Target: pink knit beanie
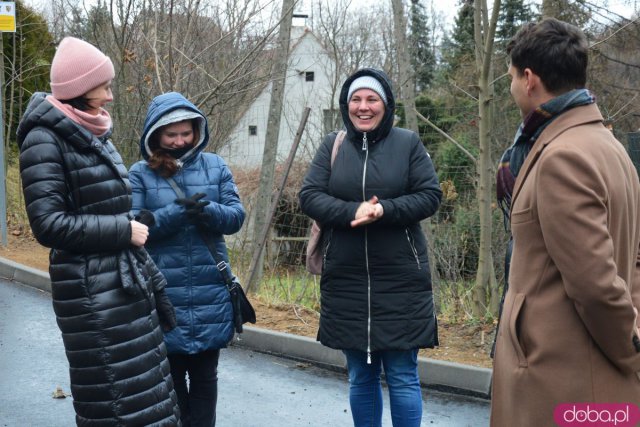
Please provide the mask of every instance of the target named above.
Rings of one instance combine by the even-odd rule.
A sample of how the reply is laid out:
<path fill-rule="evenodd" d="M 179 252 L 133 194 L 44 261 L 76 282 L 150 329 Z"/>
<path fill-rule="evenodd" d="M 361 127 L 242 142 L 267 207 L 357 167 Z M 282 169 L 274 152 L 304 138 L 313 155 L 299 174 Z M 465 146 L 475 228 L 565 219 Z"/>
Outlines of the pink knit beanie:
<path fill-rule="evenodd" d="M 65 37 L 60 43 L 52 60 L 50 76 L 52 93 L 53 97 L 59 100 L 68 100 L 81 96 L 100 85 L 115 78 L 114 66 L 110 59 L 94 46 L 82 40 L 72 37 Z"/>

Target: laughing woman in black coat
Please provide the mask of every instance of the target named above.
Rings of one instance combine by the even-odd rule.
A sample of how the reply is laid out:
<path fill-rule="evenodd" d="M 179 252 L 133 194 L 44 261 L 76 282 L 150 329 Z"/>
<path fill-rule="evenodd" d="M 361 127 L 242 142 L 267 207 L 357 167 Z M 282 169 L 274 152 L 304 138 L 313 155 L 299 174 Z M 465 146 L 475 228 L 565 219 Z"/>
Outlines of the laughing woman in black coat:
<path fill-rule="evenodd" d="M 52 285 L 53 306 L 70 367 L 71 389 L 77 424 L 81 426 L 180 426 L 177 398 L 174 391 L 160 321 L 166 330 L 175 326 L 175 313 L 164 291 L 166 281 L 142 246 L 149 235 L 147 226 L 131 218 L 131 190 L 126 169 L 111 140 L 111 119 L 104 106 L 112 100 L 111 87 L 114 71 L 111 60 L 92 45 L 76 38 L 66 37 L 60 44 L 52 61 L 51 80 L 52 95 L 34 94 L 16 132 L 20 150 L 20 168 L 27 212 L 34 235 L 42 245 L 51 248 L 49 269 Z"/>
<path fill-rule="evenodd" d="M 331 154 L 336 133 L 326 136 L 311 165 L 300 192 L 302 210 L 322 225 L 323 263 L 321 281 L 321 314 L 318 340 L 328 347 L 344 350 L 347 360 L 350 384 L 350 402 L 355 426 L 380 426 L 383 408 L 380 376 L 383 366 L 389 390 L 393 426 L 421 426 L 422 402 L 417 366 L 418 348 L 433 348 L 438 342 L 426 240 L 418 222 L 434 214 L 439 206 L 442 194 L 432 162 L 417 134 L 408 130 L 393 127 L 395 102 L 388 77 L 379 70 L 361 69 L 345 80 L 340 96 L 340 107 L 347 134 L 331 166 Z"/>

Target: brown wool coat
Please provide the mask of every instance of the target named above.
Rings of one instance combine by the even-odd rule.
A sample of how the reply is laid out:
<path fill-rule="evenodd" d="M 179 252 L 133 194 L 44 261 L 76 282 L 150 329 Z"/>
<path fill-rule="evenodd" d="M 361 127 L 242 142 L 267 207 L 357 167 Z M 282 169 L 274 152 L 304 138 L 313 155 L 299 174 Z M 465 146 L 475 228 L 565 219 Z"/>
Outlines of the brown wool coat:
<path fill-rule="evenodd" d="M 501 319 L 494 366 L 492 393 L 491 427 L 554 426 L 553 412 L 558 403 L 581 402 L 628 402 L 640 404 L 640 355 L 631 342 L 635 328 L 640 326 L 635 309 L 640 308 L 640 267 L 638 258 L 640 243 L 640 186 L 637 173 L 624 148 L 602 124 L 602 117 L 596 104 L 574 108 L 561 115 L 544 130 L 528 155 L 515 184 L 511 221 L 514 243 L 508 290 Z"/>

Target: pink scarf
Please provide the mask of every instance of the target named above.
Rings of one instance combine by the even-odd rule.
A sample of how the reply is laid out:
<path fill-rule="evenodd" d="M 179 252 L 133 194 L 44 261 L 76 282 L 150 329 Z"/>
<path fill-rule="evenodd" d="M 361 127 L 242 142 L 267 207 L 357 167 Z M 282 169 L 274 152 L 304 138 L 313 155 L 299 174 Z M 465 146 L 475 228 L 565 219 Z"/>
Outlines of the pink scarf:
<path fill-rule="evenodd" d="M 69 105 L 61 102 L 49 94 L 45 99 L 62 112 L 69 118 L 75 122 L 88 130 L 94 135 L 99 137 L 105 134 L 111 128 L 112 122 L 111 118 L 108 112 L 101 108 L 99 114 L 95 115 L 76 109 Z"/>

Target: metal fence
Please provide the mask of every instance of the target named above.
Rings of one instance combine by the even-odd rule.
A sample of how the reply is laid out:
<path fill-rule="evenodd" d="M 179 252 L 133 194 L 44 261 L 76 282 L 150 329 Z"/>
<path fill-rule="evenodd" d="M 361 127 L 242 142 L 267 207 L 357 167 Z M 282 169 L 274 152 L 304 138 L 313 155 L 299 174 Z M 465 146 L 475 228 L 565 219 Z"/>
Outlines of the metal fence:
<path fill-rule="evenodd" d="M 479 221 L 475 190 L 475 170 L 465 166 L 446 165 L 446 175 L 441 176 L 441 184 L 444 194 L 442 204 L 437 214 L 422 224 L 429 241 L 436 298 L 439 303 L 439 310 L 460 317 L 470 317 L 470 303 L 478 263 Z M 274 300 L 303 305 L 313 308 L 319 307 L 318 277 L 308 274 L 304 268 L 304 260 L 311 223 L 310 219 L 301 212 L 298 200 L 298 193 L 310 160 L 315 150 L 310 143 L 298 152 L 281 198 L 275 202 L 277 206 L 264 252 L 265 258 L 264 267 L 259 285 L 261 295 Z M 251 273 L 252 252 L 255 247 L 254 213 L 260 173 L 259 168 L 241 168 L 233 165 L 245 163 L 261 163 L 254 160 L 247 162 L 248 153 L 242 153 L 243 158 L 238 161 L 230 156 L 224 159 L 230 164 L 247 213 L 245 224 L 240 232 L 226 238 L 231 253 L 236 274 L 246 281 Z M 506 239 L 501 212 L 496 206 L 494 210 L 494 224 L 493 242 L 495 269 L 498 280 L 503 281 L 503 256 Z M 285 166 L 281 158 L 276 170 L 281 173 Z M 439 167 L 436 156 L 434 161 L 437 172 Z M 280 182 L 280 177 L 276 176 L 275 183 Z"/>

